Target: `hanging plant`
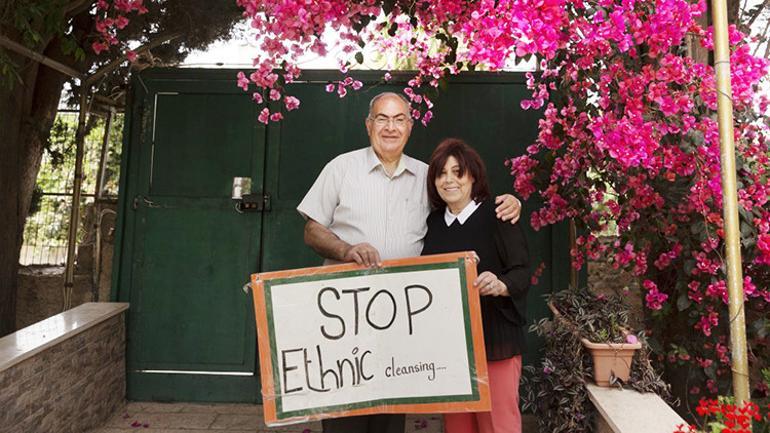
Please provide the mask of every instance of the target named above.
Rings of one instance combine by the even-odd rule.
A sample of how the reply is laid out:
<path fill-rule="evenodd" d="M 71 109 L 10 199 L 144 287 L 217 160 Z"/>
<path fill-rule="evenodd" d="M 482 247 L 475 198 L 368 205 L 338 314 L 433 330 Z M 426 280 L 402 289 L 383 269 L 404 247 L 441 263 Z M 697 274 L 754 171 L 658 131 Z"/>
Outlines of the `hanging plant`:
<path fill-rule="evenodd" d="M 642 347 L 634 355 L 629 379 L 625 382 L 613 376 L 609 382 L 613 386 L 630 388 L 642 392 L 653 392 L 674 404 L 669 388 L 650 364 L 650 351 L 643 333 L 633 333 L 629 318 L 629 310 L 621 294 L 597 295 L 585 288 L 566 290 L 547 296 L 547 300 L 560 314 L 552 319 L 542 319 L 531 326 L 530 330 L 544 339 L 545 343 L 543 357 L 539 365 L 524 367 L 521 397 L 523 410 L 535 413 L 541 431 L 556 433 L 580 433 L 593 431 L 595 410 L 589 399 L 586 384 L 593 382 L 593 372 L 591 355 L 580 340 L 588 337 L 599 342 L 622 342 L 632 340 L 642 343 Z"/>

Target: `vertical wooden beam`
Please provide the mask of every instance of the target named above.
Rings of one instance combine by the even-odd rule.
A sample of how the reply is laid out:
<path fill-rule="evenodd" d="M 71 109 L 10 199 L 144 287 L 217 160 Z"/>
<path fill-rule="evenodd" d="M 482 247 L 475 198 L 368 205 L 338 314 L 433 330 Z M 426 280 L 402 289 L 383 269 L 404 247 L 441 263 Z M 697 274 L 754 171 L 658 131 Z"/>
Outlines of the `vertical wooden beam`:
<path fill-rule="evenodd" d="M 730 336 L 732 359 L 732 374 L 734 395 L 738 404 L 750 401 L 749 374 L 748 367 L 742 270 L 741 265 L 739 218 L 738 210 L 732 99 L 730 65 L 730 51 L 728 33 L 728 13 L 726 0 L 712 0 L 712 13 L 714 21 L 715 66 L 717 83 L 718 103 L 718 116 L 721 150 L 721 168 L 725 238 L 727 280 L 729 297 Z"/>
<path fill-rule="evenodd" d="M 86 116 L 88 115 L 87 96 L 90 91 L 90 86 L 84 84 L 81 87 L 78 124 L 76 135 L 76 160 L 74 177 L 73 182 L 72 205 L 70 215 L 70 222 L 68 234 L 67 257 L 65 269 L 65 274 L 63 304 L 63 310 L 69 310 L 72 306 L 72 294 L 74 286 L 74 273 L 75 257 L 77 241 L 77 235 L 80 219 L 80 209 L 79 209 L 83 176 L 83 164 L 84 144 L 86 132 Z"/>

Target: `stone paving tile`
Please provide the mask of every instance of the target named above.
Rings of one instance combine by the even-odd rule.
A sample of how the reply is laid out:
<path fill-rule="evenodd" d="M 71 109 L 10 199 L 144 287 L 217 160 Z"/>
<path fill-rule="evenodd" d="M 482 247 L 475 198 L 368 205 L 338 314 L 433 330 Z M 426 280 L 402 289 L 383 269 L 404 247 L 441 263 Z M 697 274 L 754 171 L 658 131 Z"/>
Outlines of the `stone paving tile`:
<path fill-rule="evenodd" d="M 218 414 L 208 413 L 159 413 L 140 412 L 136 413 L 129 413 L 127 418 L 124 413 L 119 413 L 108 421 L 107 427 L 130 428 L 132 423 L 137 422 L 143 425 L 146 424 L 153 429 L 208 429 L 215 419 Z M 140 431 L 146 431 L 145 428 Z"/>
<path fill-rule="evenodd" d="M 238 414 L 251 415 L 255 414 L 261 417 L 263 412 L 263 405 L 247 404 L 209 404 L 189 403 L 185 403 L 180 412 L 195 412 L 206 413 L 229 414 Z"/>
<path fill-rule="evenodd" d="M 152 413 L 176 413 L 181 412 L 186 408 L 192 404 L 188 403 L 166 403 L 144 402 L 132 402 L 128 404 L 127 409 L 130 413 L 130 411 Z M 194 410 L 193 412 L 206 413 L 209 411 L 199 410 Z"/>
<path fill-rule="evenodd" d="M 261 424 L 262 424 L 262 416 L 255 413 L 256 414 L 219 414 L 209 428 L 215 430 L 223 430 L 244 429 L 255 428 Z"/>

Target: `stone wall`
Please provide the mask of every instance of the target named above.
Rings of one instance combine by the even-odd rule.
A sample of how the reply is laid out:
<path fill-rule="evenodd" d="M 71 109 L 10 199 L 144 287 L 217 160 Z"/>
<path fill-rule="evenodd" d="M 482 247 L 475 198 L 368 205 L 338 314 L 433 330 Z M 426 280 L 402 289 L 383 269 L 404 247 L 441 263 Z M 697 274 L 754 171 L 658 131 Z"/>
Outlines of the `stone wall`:
<path fill-rule="evenodd" d="M 99 425 L 124 403 L 125 393 L 125 319 L 123 314 L 119 314 L 90 328 L 0 372 L 0 431 L 11 433 L 81 433 Z"/>
<path fill-rule="evenodd" d="M 47 266 L 28 266 L 19 268 L 19 283 L 17 297 L 17 330 L 62 312 L 63 308 L 64 267 L 58 266 L 53 267 Z M 74 307 L 91 300 L 92 283 L 89 275 L 75 275 L 75 285 L 73 289 L 72 306 Z"/>
<path fill-rule="evenodd" d="M 105 302 L 110 300 L 112 265 L 114 246 L 114 228 L 116 219 L 114 212 L 116 203 L 105 202 L 96 207 L 90 205 L 86 210 L 81 223 L 86 230 L 85 240 L 77 247 L 75 274 L 71 308 L 87 302 Z M 64 266 L 21 266 L 19 272 L 19 282 L 17 296 L 17 313 L 16 328 L 20 329 L 63 311 Z M 98 215 L 103 213 L 101 224 L 101 239 L 100 263 L 97 269 L 95 262 L 94 247 L 96 238 L 95 233 L 95 222 Z"/>

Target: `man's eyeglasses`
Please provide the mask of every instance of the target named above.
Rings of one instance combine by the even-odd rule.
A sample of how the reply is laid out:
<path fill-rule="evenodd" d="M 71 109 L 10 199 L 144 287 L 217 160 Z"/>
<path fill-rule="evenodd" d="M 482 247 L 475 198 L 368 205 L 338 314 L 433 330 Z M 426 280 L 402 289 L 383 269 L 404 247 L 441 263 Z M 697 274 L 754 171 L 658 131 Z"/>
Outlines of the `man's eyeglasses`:
<path fill-rule="evenodd" d="M 387 125 L 392 121 L 396 127 L 401 128 L 405 126 L 411 122 L 410 118 L 404 115 L 400 115 L 391 117 L 384 115 L 378 115 L 373 118 L 371 116 L 370 118 L 374 123 L 377 127 L 383 127 Z"/>

